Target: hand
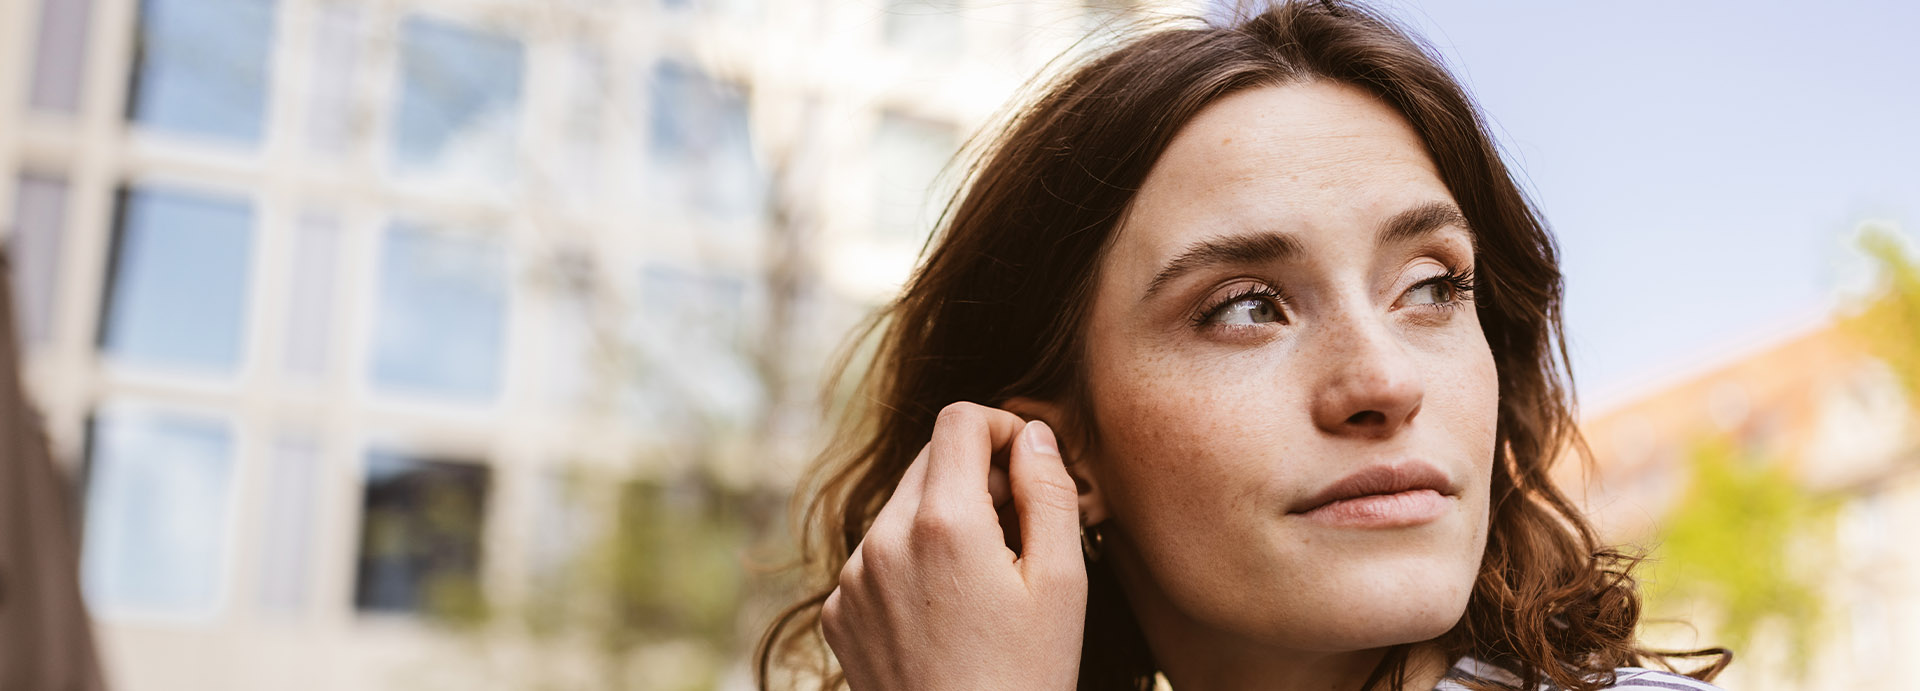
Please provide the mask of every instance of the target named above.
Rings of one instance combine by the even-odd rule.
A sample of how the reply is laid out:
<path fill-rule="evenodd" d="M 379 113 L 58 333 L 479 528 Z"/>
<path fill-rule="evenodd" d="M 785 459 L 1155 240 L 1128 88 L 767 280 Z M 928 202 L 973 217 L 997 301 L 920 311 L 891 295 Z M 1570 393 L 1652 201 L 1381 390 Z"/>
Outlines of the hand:
<path fill-rule="evenodd" d="M 840 574 L 838 587 L 826 598 L 821 615 L 825 639 L 838 658 L 853 691 L 1003 691 L 1070 690 L 1076 687 L 1086 604 L 1087 578 L 1078 543 L 1079 522 L 1075 484 L 1065 470 L 1053 432 L 1042 422 L 1025 423 L 1011 412 L 958 402 L 940 411 L 930 443 L 919 453 Z M 1008 545 L 990 487 L 995 452 L 1008 450 L 1007 483 L 1018 525 L 1019 553 Z"/>

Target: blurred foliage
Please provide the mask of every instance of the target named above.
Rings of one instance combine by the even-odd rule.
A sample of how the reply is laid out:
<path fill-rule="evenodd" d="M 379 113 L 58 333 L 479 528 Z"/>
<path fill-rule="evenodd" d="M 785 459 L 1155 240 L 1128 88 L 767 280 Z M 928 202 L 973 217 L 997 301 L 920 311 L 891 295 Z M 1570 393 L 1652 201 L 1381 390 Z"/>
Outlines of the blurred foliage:
<path fill-rule="evenodd" d="M 563 482 L 567 509 L 573 513 L 565 534 L 535 538 L 570 541 L 558 550 L 566 556 L 551 564 L 536 564 L 524 592 L 513 598 L 490 598 L 474 579 L 429 583 L 427 614 L 464 632 L 479 646 L 530 651 L 538 664 L 504 671 L 517 687 L 705 691 L 719 687 L 728 664 L 746 658 L 768 604 L 787 591 L 756 567 L 755 553 L 777 536 L 787 497 L 769 490 L 734 488 L 698 470 L 672 477 L 575 472 Z M 584 652 L 588 674 L 558 669 L 555 660 L 577 659 Z M 660 670 L 661 650 L 676 669 Z"/>
<path fill-rule="evenodd" d="M 685 481 L 669 484 L 645 480 L 629 480 L 620 485 L 615 522 L 598 548 L 589 552 L 604 586 L 598 594 L 619 619 L 602 633 L 602 645 L 614 652 L 671 636 L 691 637 L 722 650 L 733 643 L 735 622 L 746 585 L 743 552 L 750 539 L 747 512 L 738 507 L 752 500 L 709 483 Z"/>
<path fill-rule="evenodd" d="M 1858 306 L 1858 311 L 1843 321 L 1843 327 L 1862 341 L 1873 354 L 1896 372 L 1909 395 L 1909 400 L 1920 400 L 1920 264 L 1907 251 L 1900 235 L 1891 227 L 1868 225 L 1860 233 L 1859 244 L 1874 262 L 1879 274 L 1880 286 Z"/>
<path fill-rule="evenodd" d="M 1690 603 L 1707 603 L 1717 612 L 1716 642 L 1738 651 L 1745 650 L 1765 624 L 1778 622 L 1787 636 L 1788 673 L 1805 674 L 1825 610 L 1822 587 L 1829 576 L 1822 571 L 1832 562 L 1831 541 L 1838 511 L 1850 497 L 1845 491 L 1825 492 L 1807 487 L 1791 470 L 1796 459 L 1775 458 L 1722 436 L 1698 440 L 1689 454 L 1689 485 L 1666 522 L 1659 547 L 1648 569 L 1652 581 L 1661 586 L 1650 592 L 1649 606 L 1657 612 L 1677 613 Z M 1920 267 L 1895 229 L 1868 224 L 1859 232 L 1858 245 L 1873 262 L 1880 281 L 1839 324 L 1896 373 L 1911 400 L 1920 400 Z"/>
<path fill-rule="evenodd" d="M 1689 455 L 1689 485 L 1666 522 L 1650 571 L 1653 581 L 1662 586 L 1652 592 L 1650 606 L 1657 611 L 1677 611 L 1691 602 L 1710 602 L 1717 613 L 1716 642 L 1737 651 L 1747 650 L 1759 628 L 1771 621 L 1786 625 L 1792 672 L 1803 673 L 1816 641 L 1814 634 L 1823 611 L 1818 565 L 1825 563 L 1823 538 L 1831 533 L 1838 502 L 1806 488 L 1785 464 L 1760 455 L 1726 438 L 1708 438 L 1697 442 Z"/>
<path fill-rule="evenodd" d="M 489 606 L 476 575 L 478 553 L 459 554 L 462 561 L 471 563 L 469 568 L 434 570 L 429 572 L 422 585 L 425 611 L 440 622 L 459 628 L 469 629 L 485 625 L 490 618 Z M 482 510 L 475 502 L 472 495 L 446 486 L 430 485 L 425 488 L 424 511 L 427 532 L 437 544 L 480 545 L 483 537 L 474 533 L 480 530 Z M 469 551 L 455 548 L 458 553 Z"/>

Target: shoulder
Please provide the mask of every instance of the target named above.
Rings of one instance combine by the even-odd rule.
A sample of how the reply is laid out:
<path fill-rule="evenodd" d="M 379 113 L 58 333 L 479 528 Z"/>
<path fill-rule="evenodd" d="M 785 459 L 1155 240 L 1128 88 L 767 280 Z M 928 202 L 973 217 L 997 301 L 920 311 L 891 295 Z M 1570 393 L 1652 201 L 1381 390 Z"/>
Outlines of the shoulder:
<path fill-rule="evenodd" d="M 1604 688 L 1621 691 L 1722 691 L 1719 686 L 1670 672 L 1634 667 L 1616 668 L 1614 683 Z M 1517 688 L 1520 680 L 1505 669 L 1471 658 L 1463 658 L 1450 669 L 1440 683 L 1434 687 L 1434 691 L 1468 691 L 1473 688 L 1469 683 L 1476 682 L 1483 684 L 1490 683 L 1506 688 Z M 1548 686 L 1540 691 L 1553 691 L 1554 687 Z"/>

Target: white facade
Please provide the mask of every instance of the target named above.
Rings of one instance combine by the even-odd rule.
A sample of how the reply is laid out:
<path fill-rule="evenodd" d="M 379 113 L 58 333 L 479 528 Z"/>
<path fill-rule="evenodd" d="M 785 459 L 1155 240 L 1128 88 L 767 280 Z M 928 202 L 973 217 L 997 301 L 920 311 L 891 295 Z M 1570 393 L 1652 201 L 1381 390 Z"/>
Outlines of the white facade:
<path fill-rule="evenodd" d="M 374 482 L 413 502 L 408 476 L 471 489 L 482 534 L 452 558 L 472 560 L 487 591 L 511 593 L 554 541 L 551 479 L 561 467 L 631 465 L 640 450 L 671 443 L 685 406 L 722 419 L 765 403 L 751 372 L 731 352 L 750 339 L 765 301 L 767 196 L 783 193 L 806 231 L 809 267 L 823 287 L 797 350 L 822 356 L 859 310 L 883 300 L 907 273 L 946 182 L 929 185 L 948 155 L 1050 60 L 1118 9 L 1067 2 L 676 0 L 652 2 L 425 0 L 25 0 L 0 5 L 0 226 L 16 259 L 28 379 L 59 459 L 86 479 L 86 583 L 110 684 L 119 689 L 513 688 L 516 682 L 405 610 L 419 598 L 405 563 L 365 576 Z M 743 483 L 789 483 L 799 455 L 726 469 Z M 367 593 L 398 577 L 397 600 Z"/>

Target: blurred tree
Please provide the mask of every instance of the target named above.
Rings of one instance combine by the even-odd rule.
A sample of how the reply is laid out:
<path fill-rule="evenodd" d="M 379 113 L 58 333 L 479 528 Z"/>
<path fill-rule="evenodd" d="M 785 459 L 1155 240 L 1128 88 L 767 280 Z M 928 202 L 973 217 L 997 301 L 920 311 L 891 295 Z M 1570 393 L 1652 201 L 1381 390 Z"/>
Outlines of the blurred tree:
<path fill-rule="evenodd" d="M 1844 327 L 1859 339 L 1872 354 L 1883 361 L 1897 373 L 1911 400 L 1920 400 L 1920 264 L 1907 250 L 1899 233 L 1890 226 L 1868 224 L 1861 229 L 1858 241 L 1862 249 L 1872 260 L 1878 270 L 1879 286 L 1857 306 L 1857 311 L 1843 321 Z"/>
<path fill-rule="evenodd" d="M 1856 492 L 1884 484 L 1891 476 L 1908 471 L 1912 464 L 1896 462 L 1862 481 L 1831 490 L 1810 489 L 1791 470 L 1793 460 L 1808 464 L 1816 459 L 1781 459 L 1720 436 L 1698 440 L 1689 454 L 1689 487 L 1667 520 L 1648 572 L 1657 587 L 1651 591 L 1649 605 L 1653 610 L 1676 613 L 1691 602 L 1708 602 L 1719 617 L 1715 631 L 1720 643 L 1739 651 L 1747 647 L 1763 624 L 1782 623 L 1790 656 L 1787 672 L 1804 673 L 1814 647 L 1823 610 L 1822 585 L 1830 577 L 1821 570 L 1833 562 L 1828 551 L 1837 511 Z M 1869 224 L 1862 228 L 1857 243 L 1877 267 L 1878 284 L 1840 319 L 1840 327 L 1854 336 L 1869 354 L 1885 363 L 1897 374 L 1910 400 L 1920 400 L 1920 267 L 1894 228 Z"/>
<path fill-rule="evenodd" d="M 1788 672 L 1804 674 L 1823 607 L 1818 569 L 1808 566 L 1829 563 L 1819 553 L 1831 528 L 1836 501 L 1806 488 L 1786 465 L 1720 436 L 1698 440 L 1688 456 L 1690 478 L 1676 510 L 1667 517 L 1658 545 L 1650 560 L 1650 608 L 1660 613 L 1678 613 L 1691 603 L 1707 602 L 1718 617 L 1714 629 L 1716 643 L 1737 651 L 1747 650 L 1760 627 L 1771 622 L 1784 625 L 1791 658 Z"/>
<path fill-rule="evenodd" d="M 723 346 L 751 372 L 760 393 L 750 413 L 704 405 L 682 378 L 664 376 L 684 353 L 647 351 L 624 338 L 625 315 L 601 311 L 591 329 L 612 376 L 597 378 L 604 385 L 633 385 L 674 404 L 683 416 L 659 431 L 660 443 L 638 452 L 623 469 L 577 470 L 564 481 L 565 504 L 582 515 L 578 549 L 548 573 L 538 574 L 509 602 L 492 601 L 476 582 L 433 584 L 427 603 L 432 618 L 466 632 L 478 645 L 530 648 L 534 663 L 502 671 L 514 687 L 702 691 L 719 687 L 730 669 L 741 667 L 766 620 L 790 592 L 790 584 L 766 567 L 794 557 L 783 519 L 789 493 L 773 467 L 805 458 L 816 440 L 819 409 L 803 392 L 816 388 L 818 367 L 807 344 L 824 336 L 817 321 L 822 295 L 816 265 L 815 213 L 806 200 L 816 196 L 793 171 L 803 163 L 815 118 L 811 103 L 798 114 L 795 133 L 763 151 L 770 178 L 762 280 L 767 298 L 752 337 L 738 342 L 672 344 L 683 347 Z M 545 277 L 556 286 L 591 296 L 610 293 L 592 257 L 566 254 L 571 261 Z M 590 680 L 554 662 L 582 652 L 590 657 Z M 647 652 L 671 649 L 670 670 L 651 669 L 661 658 Z M 754 468 L 747 478 L 726 471 L 742 457 Z"/>

